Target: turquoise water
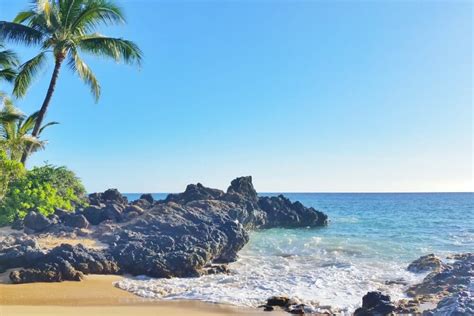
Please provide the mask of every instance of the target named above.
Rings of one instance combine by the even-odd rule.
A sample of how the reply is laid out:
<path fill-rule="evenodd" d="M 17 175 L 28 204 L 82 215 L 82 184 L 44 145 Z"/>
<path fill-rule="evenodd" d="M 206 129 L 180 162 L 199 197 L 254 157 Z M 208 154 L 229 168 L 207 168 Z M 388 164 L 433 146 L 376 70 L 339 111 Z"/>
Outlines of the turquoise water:
<path fill-rule="evenodd" d="M 121 287 L 139 295 L 159 299 L 192 299 L 246 306 L 258 306 L 270 295 L 286 295 L 294 297 L 309 305 L 328 304 L 348 313 L 359 305 L 361 297 L 369 290 L 381 290 L 396 298 L 401 298 L 405 288 L 423 277 L 406 271 L 406 266 L 413 260 L 428 253 L 435 253 L 442 256 L 452 253 L 474 251 L 474 193 L 407 193 L 385 194 L 287 193 L 286 196 L 327 213 L 330 220 L 329 227 L 312 229 L 273 229 L 251 233 L 250 241 L 242 250 L 238 261 L 230 265 L 232 275 L 207 276 L 195 279 L 149 280 L 126 280 L 121 283 Z M 405 284 L 386 284 L 395 279 Z M 164 198 L 161 193 L 157 198 Z"/>

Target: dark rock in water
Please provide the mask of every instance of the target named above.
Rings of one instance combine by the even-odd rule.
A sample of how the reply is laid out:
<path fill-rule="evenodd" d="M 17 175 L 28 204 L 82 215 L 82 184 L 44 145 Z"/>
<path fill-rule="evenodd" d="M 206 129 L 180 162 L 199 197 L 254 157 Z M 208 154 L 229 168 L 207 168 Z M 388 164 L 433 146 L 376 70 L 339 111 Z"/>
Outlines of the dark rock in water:
<path fill-rule="evenodd" d="M 309 226 L 310 227 L 327 225 L 327 215 L 312 208 L 307 208 L 299 202 L 295 202 L 293 203 L 282 195 L 275 197 L 260 197 L 258 201 L 259 207 L 265 212 L 267 219 L 266 223 L 262 226 L 265 228 L 276 227 L 285 227 L 289 228 Z"/>
<path fill-rule="evenodd" d="M 407 268 L 407 270 L 416 273 L 421 273 L 431 271 L 441 271 L 446 266 L 442 263 L 441 259 L 437 257 L 433 254 L 430 254 L 423 256 L 412 262 Z"/>
<path fill-rule="evenodd" d="M 68 214 L 63 217 L 63 221 L 66 226 L 68 226 L 78 228 L 88 228 L 89 226 L 89 222 L 86 217 L 80 214 Z"/>
<path fill-rule="evenodd" d="M 188 185 L 184 193 L 176 194 L 171 194 L 161 203 L 173 202 L 184 205 L 191 205 L 195 207 L 208 207 L 207 203 L 210 201 L 220 201 L 230 203 L 227 208 L 227 213 L 231 219 L 236 220 L 248 229 L 259 228 L 286 227 L 308 227 L 323 226 L 327 225 L 327 215 L 312 208 L 307 208 L 298 202 L 293 203 L 289 200 L 282 196 L 274 197 L 258 197 L 256 191 L 253 186 L 251 177 L 243 177 L 233 180 L 226 193 L 220 190 L 207 188 L 201 184 L 193 185 Z"/>
<path fill-rule="evenodd" d="M 362 298 L 362 307 L 357 309 L 354 313 L 354 316 L 385 315 L 389 315 L 396 309 L 395 305 L 390 302 L 390 296 L 384 295 L 380 292 L 369 292 Z"/>
<path fill-rule="evenodd" d="M 96 205 L 92 205 L 88 207 L 87 207 L 83 210 L 83 214 L 86 218 L 91 224 L 96 225 L 100 224 L 104 219 L 103 215 L 103 211 L 101 207 Z"/>
<path fill-rule="evenodd" d="M 407 291 L 407 295 L 414 297 L 421 296 L 426 296 L 436 298 L 433 302 L 435 303 L 447 297 L 455 296 L 459 293 L 464 292 L 471 288 L 472 288 L 472 280 L 474 280 L 474 253 L 464 253 L 452 257 L 455 261 L 451 263 L 443 263 L 444 268 L 438 271 L 432 272 L 425 277 L 422 282 L 410 287 Z M 436 309 L 432 311 L 436 314 Z"/>
<path fill-rule="evenodd" d="M 152 195 L 153 194 L 142 194 L 140 197 L 140 199 L 145 200 L 151 204 L 155 203 L 154 202 L 154 199 Z"/>
<path fill-rule="evenodd" d="M 264 309 L 264 311 L 274 311 L 275 307 L 287 312 L 291 314 L 302 315 L 309 313 L 312 315 L 331 315 L 333 314 L 329 309 L 331 307 L 325 307 L 325 311 L 323 312 L 314 313 L 314 311 L 311 307 L 304 304 L 300 304 L 297 300 L 291 299 L 285 296 L 274 296 L 267 299 L 266 305 L 261 305 Z"/>
<path fill-rule="evenodd" d="M 283 296 L 272 296 L 274 297 L 270 297 L 267 301 L 267 304 L 265 305 L 271 306 L 275 306 L 284 307 L 288 305 L 290 301 L 291 300 L 287 297 Z"/>
<path fill-rule="evenodd" d="M 274 307 L 272 306 L 267 305 L 263 305 L 258 307 L 263 308 L 263 310 L 268 312 L 270 311 L 274 311 Z"/>
<path fill-rule="evenodd" d="M 24 221 L 24 226 L 34 232 L 39 232 L 43 231 L 53 224 L 53 221 L 49 219 L 43 215 L 39 213 L 33 212 L 35 211 L 31 211 L 25 216 Z"/>

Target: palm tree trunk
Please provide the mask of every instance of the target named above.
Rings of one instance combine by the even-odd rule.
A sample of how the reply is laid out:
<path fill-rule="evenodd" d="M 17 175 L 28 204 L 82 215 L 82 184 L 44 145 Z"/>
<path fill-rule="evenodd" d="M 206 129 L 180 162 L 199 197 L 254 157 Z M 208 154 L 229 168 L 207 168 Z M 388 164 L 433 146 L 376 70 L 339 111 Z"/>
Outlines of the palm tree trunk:
<path fill-rule="evenodd" d="M 50 102 L 55 89 L 60 70 L 64 57 L 62 56 L 56 56 L 55 61 L 55 65 L 47 92 L 44 100 L 40 110 L 32 132 L 32 136 L 37 137 L 39 133 L 41 127 Z M 23 154 L 21 158 L 21 162 L 24 166 L 30 153 L 31 149 L 28 145 Z"/>

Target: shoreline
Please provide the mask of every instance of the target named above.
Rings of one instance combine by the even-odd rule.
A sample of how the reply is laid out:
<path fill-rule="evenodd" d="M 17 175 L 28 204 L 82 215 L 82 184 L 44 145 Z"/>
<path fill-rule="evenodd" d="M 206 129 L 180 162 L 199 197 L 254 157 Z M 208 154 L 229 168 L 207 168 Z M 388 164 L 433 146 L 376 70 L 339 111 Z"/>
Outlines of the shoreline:
<path fill-rule="evenodd" d="M 0 312 L 1 316 L 32 315 L 69 315 L 73 316 L 92 315 L 131 315 L 136 312 L 143 316 L 159 315 L 163 314 L 170 315 L 190 315 L 194 316 L 209 315 L 243 315 L 254 316 L 266 314 L 265 312 L 255 309 L 237 307 L 228 305 L 214 304 L 197 301 L 159 301 L 142 298 L 114 286 L 113 282 L 120 280 L 122 276 L 100 275 L 90 275 L 81 282 L 68 281 L 58 283 L 0 284 Z"/>

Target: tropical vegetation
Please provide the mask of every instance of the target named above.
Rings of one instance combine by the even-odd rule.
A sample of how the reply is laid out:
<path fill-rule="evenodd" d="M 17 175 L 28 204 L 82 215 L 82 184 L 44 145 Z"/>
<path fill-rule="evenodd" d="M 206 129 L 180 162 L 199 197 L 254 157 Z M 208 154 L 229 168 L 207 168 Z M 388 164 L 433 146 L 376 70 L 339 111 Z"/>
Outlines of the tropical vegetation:
<path fill-rule="evenodd" d="M 10 160 L 4 152 L 0 151 L 0 205 L 2 204 L 1 202 L 8 190 L 10 183 L 17 179 L 21 177 L 25 174 L 25 169 L 21 163 L 17 161 Z"/>
<path fill-rule="evenodd" d="M 27 117 L 17 108 L 13 104 L 9 98 L 4 97 L 3 100 L 4 105 L 0 112 L 0 150 L 4 151 L 7 154 L 8 158 L 14 161 L 19 161 L 24 153 L 26 148 L 30 148 L 29 155 L 45 147 L 46 142 L 38 138 L 44 130 L 48 127 L 59 123 L 56 122 L 50 122 L 41 127 L 37 136 L 30 135 L 38 118 L 38 111 Z"/>
<path fill-rule="evenodd" d="M 100 25 L 120 24 L 125 22 L 125 18 L 121 9 L 112 2 L 107 0 L 35 0 L 30 9 L 18 13 L 13 22 L 0 21 L 0 39 L 23 44 L 29 46 L 38 46 L 40 49 L 38 54 L 20 66 L 15 82 L 13 93 L 16 97 L 23 97 L 26 93 L 32 80 L 42 68 L 49 57 L 52 56 L 55 65 L 45 97 L 32 132 L 32 136 L 38 136 L 42 124 L 56 86 L 57 80 L 62 66 L 64 62 L 89 86 L 96 101 L 100 98 L 101 89 L 98 81 L 91 69 L 81 57 L 81 53 L 87 53 L 97 56 L 110 58 L 118 62 L 141 64 L 142 53 L 136 44 L 131 41 L 120 38 L 108 37 L 95 32 Z M 28 154 L 29 147 L 21 158 L 24 163 Z"/>
<path fill-rule="evenodd" d="M 70 169 L 48 165 L 27 170 L 24 166 L 27 159 L 31 154 L 45 147 L 46 142 L 39 137 L 46 128 L 58 122 L 43 124 L 50 104 L 62 66 L 66 64 L 90 89 L 97 103 L 101 93 L 101 87 L 91 68 L 82 59 L 83 53 L 107 58 L 123 63 L 140 65 L 142 60 L 142 52 L 134 42 L 125 39 L 105 36 L 97 32 L 98 27 L 125 23 L 123 11 L 111 0 L 33 0 L 27 10 L 19 12 L 12 21 L 0 21 L 0 83 L 13 84 L 12 97 L 19 99 L 25 97 L 31 84 L 50 60 L 54 62 L 54 67 L 45 96 L 37 111 L 28 116 L 15 107 L 11 98 L 4 93 L 4 87 L 0 85 L 0 226 L 22 218 L 30 211 L 34 210 L 46 216 L 53 214 L 56 209 L 72 210 L 76 207 L 86 203 L 85 190 L 79 178 Z M 20 44 L 38 49 L 36 55 L 22 64 L 16 53 L 4 45 L 8 43 Z"/>
<path fill-rule="evenodd" d="M 17 178 L 12 181 L 5 196 L 0 204 L 0 226 L 25 217 L 28 212 L 34 210 L 46 216 L 53 214 L 57 208 L 70 211 L 86 203 L 84 186 L 74 173 L 65 167 L 57 167 L 50 165 L 33 168 L 24 175 Z"/>

